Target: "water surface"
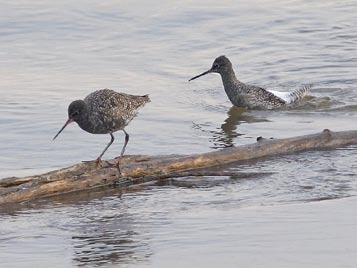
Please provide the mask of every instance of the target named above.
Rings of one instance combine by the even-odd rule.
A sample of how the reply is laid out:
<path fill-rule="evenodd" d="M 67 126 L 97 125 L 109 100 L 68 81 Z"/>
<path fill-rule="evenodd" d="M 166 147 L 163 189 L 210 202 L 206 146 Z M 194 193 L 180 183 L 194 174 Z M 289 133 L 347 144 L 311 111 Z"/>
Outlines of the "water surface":
<path fill-rule="evenodd" d="M 143 1 L 65 1 L 57 2 L 17 0 L 2 4 L 0 12 L 0 129 L 0 177 L 35 174 L 95 158 L 109 140 L 109 136 L 87 134 L 74 125 L 65 130 L 55 143 L 50 140 L 66 120 L 68 104 L 75 99 L 82 98 L 93 90 L 106 87 L 133 94 L 150 94 L 152 102 L 145 107 L 127 129 L 131 136 L 127 154 L 185 154 L 210 151 L 229 146 L 251 143 L 259 136 L 278 138 L 314 133 L 324 129 L 341 130 L 353 129 L 356 124 L 357 44 L 357 3 L 353 1 L 222 1 L 156 1 L 154 5 Z M 258 174 L 244 179 L 235 176 L 195 178 L 183 178 L 158 185 L 140 188 L 130 193 L 121 193 L 114 189 L 105 192 L 42 201 L 16 209 L 6 209 L 0 218 L 0 259 L 5 267 L 22 267 L 30 263 L 37 267 L 90 266 L 178 266 L 235 267 L 239 264 L 252 267 L 335 267 L 339 266 L 354 267 L 357 245 L 354 238 L 356 219 L 354 215 L 356 198 L 345 198 L 356 195 L 356 147 L 349 147 L 331 151 L 316 151 L 249 162 L 225 167 L 229 171 Z M 299 108 L 281 111 L 254 111 L 246 112 L 233 108 L 225 95 L 218 75 L 209 75 L 188 83 L 189 78 L 209 68 L 215 57 L 226 54 L 231 60 L 238 76 L 242 81 L 279 90 L 292 90 L 304 84 L 313 84 L 311 95 Z M 105 155 L 109 158 L 119 154 L 124 138 L 123 133 L 116 133 L 116 142 Z"/>

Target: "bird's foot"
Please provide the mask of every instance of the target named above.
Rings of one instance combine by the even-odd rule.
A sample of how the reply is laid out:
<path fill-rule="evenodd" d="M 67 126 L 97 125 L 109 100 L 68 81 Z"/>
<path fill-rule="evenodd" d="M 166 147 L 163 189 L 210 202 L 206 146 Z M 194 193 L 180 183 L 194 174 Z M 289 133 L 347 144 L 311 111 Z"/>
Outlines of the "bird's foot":
<path fill-rule="evenodd" d="M 119 160 L 114 163 L 108 163 L 109 168 L 110 167 L 114 167 L 117 168 L 119 175 L 119 176 L 123 176 L 122 175 L 120 167 L 120 160 Z"/>
<path fill-rule="evenodd" d="M 84 163 L 93 163 L 94 161 L 96 168 L 102 168 L 103 166 L 103 161 L 99 158 L 95 159 L 97 160 L 81 161 Z"/>
<path fill-rule="evenodd" d="M 103 161 L 99 158 L 98 157 L 95 161 L 96 167 L 99 168 L 103 167 Z"/>

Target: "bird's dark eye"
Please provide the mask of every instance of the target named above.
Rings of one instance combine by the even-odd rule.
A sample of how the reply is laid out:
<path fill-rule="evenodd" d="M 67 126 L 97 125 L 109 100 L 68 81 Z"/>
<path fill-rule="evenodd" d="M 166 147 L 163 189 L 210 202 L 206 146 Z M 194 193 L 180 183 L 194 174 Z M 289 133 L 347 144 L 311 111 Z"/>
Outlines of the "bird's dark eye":
<path fill-rule="evenodd" d="M 75 117 L 79 115 L 79 113 L 80 112 L 76 111 L 72 113 L 72 116 Z"/>
<path fill-rule="evenodd" d="M 213 67 L 214 68 L 219 68 L 219 65 L 218 64 L 214 64 Z"/>

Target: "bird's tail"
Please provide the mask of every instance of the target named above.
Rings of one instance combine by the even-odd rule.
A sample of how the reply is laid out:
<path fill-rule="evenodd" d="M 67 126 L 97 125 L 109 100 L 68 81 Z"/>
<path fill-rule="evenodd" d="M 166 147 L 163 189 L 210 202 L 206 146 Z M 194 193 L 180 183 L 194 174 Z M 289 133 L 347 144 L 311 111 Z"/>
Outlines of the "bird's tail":
<path fill-rule="evenodd" d="M 140 96 L 144 99 L 145 103 L 146 103 L 151 101 L 149 97 L 149 94 L 145 94 L 147 95 Z"/>
<path fill-rule="evenodd" d="M 289 96 L 290 103 L 298 102 L 299 101 L 305 97 L 309 92 L 312 87 L 312 84 L 308 84 L 310 85 L 306 85 L 301 88 L 295 90 L 290 93 Z"/>

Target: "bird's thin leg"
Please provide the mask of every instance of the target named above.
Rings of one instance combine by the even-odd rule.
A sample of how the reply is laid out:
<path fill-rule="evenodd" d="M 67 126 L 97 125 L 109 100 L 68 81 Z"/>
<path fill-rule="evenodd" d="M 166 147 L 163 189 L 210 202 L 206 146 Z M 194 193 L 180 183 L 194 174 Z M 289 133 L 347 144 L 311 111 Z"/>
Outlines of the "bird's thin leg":
<path fill-rule="evenodd" d="M 125 133 L 125 140 L 124 145 L 121 152 L 120 157 L 122 157 L 124 155 L 126 147 L 128 143 L 129 139 L 129 135 L 123 128 L 123 132 Z"/>
<path fill-rule="evenodd" d="M 120 175 L 121 174 L 120 165 L 120 161 L 123 156 L 125 152 L 125 150 L 129 140 L 129 135 L 123 128 L 123 132 L 125 133 L 125 141 L 120 155 L 117 163 L 117 167 L 119 171 Z"/>
<path fill-rule="evenodd" d="M 101 159 L 104 154 L 106 151 L 114 141 L 114 137 L 112 133 L 110 133 L 111 139 L 110 141 L 102 152 L 98 157 L 96 160 L 97 165 L 99 165 L 101 163 Z"/>

